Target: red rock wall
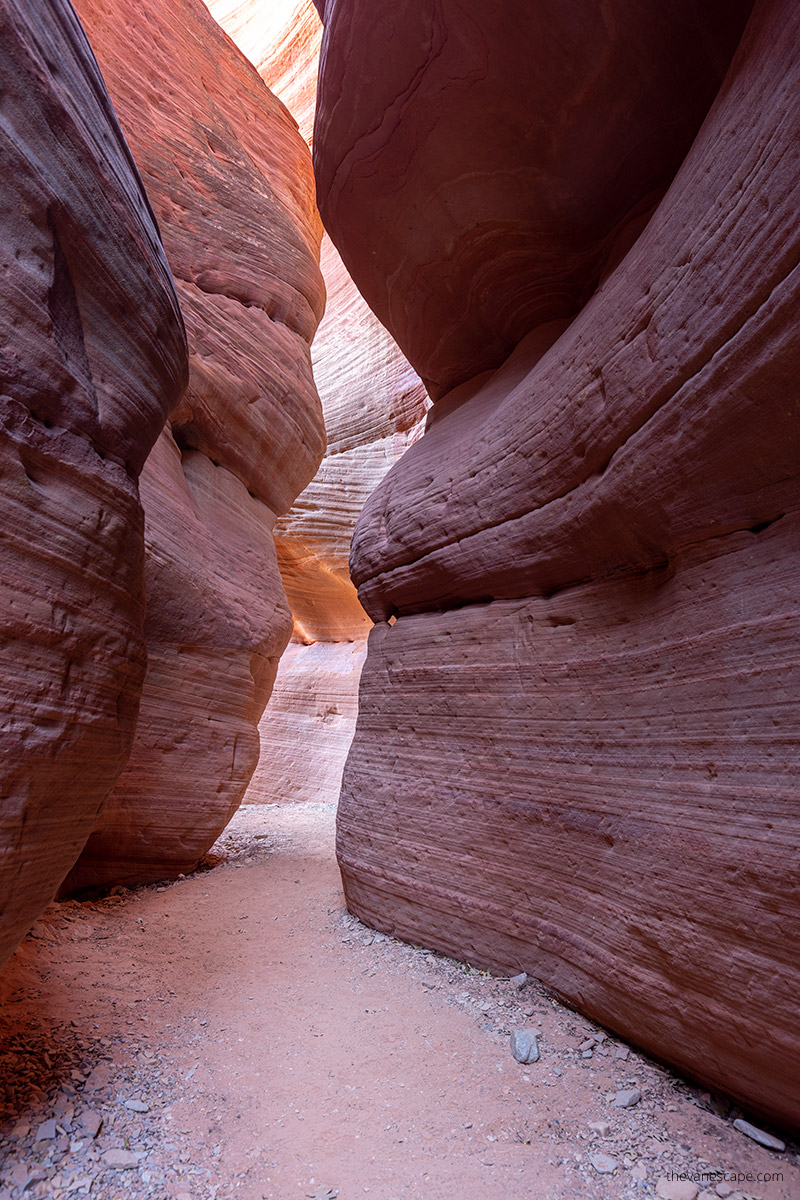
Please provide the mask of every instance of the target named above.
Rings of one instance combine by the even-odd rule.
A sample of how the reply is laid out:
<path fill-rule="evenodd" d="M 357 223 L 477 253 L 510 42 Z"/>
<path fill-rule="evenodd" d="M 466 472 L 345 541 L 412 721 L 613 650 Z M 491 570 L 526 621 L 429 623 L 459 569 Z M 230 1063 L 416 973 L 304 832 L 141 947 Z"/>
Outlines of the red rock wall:
<path fill-rule="evenodd" d="M 3 278 L 0 336 L 1 483 L 0 576 L 3 658 L 0 745 L 0 964 L 48 902 L 82 847 L 130 751 L 145 668 L 142 592 L 143 539 L 137 477 L 167 415 L 186 385 L 186 346 L 178 306 L 154 220 L 89 46 L 69 4 L 56 0 L 1 0 L 0 5 L 0 70 L 4 102 L 0 139 L 4 202 L 0 210 L 0 268 Z"/>
<path fill-rule="evenodd" d="M 480 0 L 446 0 L 434 6 L 407 0 L 377 8 L 370 0 L 333 0 L 327 7 L 315 141 L 318 198 L 323 220 L 357 285 L 426 383 L 434 399 L 485 369 L 497 367 L 528 331 L 549 320 L 572 317 L 589 298 L 602 273 L 665 189 L 706 113 L 737 40 L 750 0 L 714 0 L 701 6 L 687 0 L 661 6 L 626 0 L 609 3 L 522 0 L 489 7 Z"/>
<path fill-rule="evenodd" d="M 258 724 L 292 625 L 277 566 L 272 527 L 314 474 L 324 448 L 324 429 L 308 351 L 325 302 L 317 259 L 320 233 L 308 151 L 291 117 L 209 15 L 200 0 L 78 0 L 78 5 L 155 208 L 186 321 L 190 353 L 190 386 L 142 477 L 146 520 L 149 665 L 137 735 L 130 761 L 66 887 L 161 878 L 191 869 L 224 827 L 243 796 L 258 757 Z"/>
<path fill-rule="evenodd" d="M 437 404 L 430 430 L 389 473 L 365 508 L 354 538 L 353 573 L 366 608 L 377 621 L 362 679 L 361 710 L 340 804 L 338 850 L 350 909 L 375 926 L 494 968 L 530 971 L 604 1025 L 771 1117 L 797 1124 L 800 1050 L 794 1013 L 798 991 L 797 884 L 790 866 L 800 849 L 800 809 L 795 748 L 798 530 L 800 229 L 796 217 L 800 164 L 799 13 L 783 0 L 759 2 L 717 99 L 654 217 L 571 323 L 534 328 L 501 367 L 468 381 Z M 346 260 L 364 266 L 348 234 L 358 212 L 366 238 L 381 246 L 381 149 L 373 142 L 369 177 L 339 147 L 317 141 L 323 203 Z M 360 4 L 337 0 L 328 30 L 318 138 L 328 138 L 326 96 L 342 53 L 374 45 L 376 21 L 359 26 Z M 430 331 L 450 292 L 452 273 L 436 265 L 406 292 L 407 311 Z M 413 96 L 434 93 L 441 59 L 421 69 L 414 95 L 391 117 L 392 142 L 410 146 L 426 141 Z M 466 361 L 457 341 L 450 341 L 442 378 L 458 379 Z M 330 128 L 357 121 L 345 82 Z M 476 337 L 475 365 L 490 367 L 493 339 Z M 630 140 L 613 106 L 601 106 L 619 144 Z M 344 165 L 331 200 L 324 190 L 335 160 Z M 412 334 L 392 309 L 392 329 L 407 347 Z M 398 193 L 411 210 L 416 166 Z M 382 129 L 362 97 L 362 117 Z M 377 262 L 369 287 L 384 287 Z M 408 235 L 412 265 L 419 233 Z"/>
<path fill-rule="evenodd" d="M 371 622 L 362 608 L 349 575 L 348 560 L 353 529 L 364 502 L 390 468 L 419 435 L 429 402 L 423 385 L 385 328 L 378 322 L 355 287 L 329 237 L 322 238 L 321 266 L 327 289 L 327 307 L 312 347 L 312 363 L 325 417 L 329 445 L 316 476 L 275 528 L 279 564 L 293 618 L 296 643 L 281 662 L 272 696 L 260 725 L 261 751 L 259 766 L 246 795 L 246 803 L 338 799 L 342 765 L 354 731 L 358 678 Z M 311 0 L 265 4 L 257 0 L 206 0 L 209 10 L 259 70 L 263 79 L 291 110 L 304 137 L 311 140 L 322 25 Z"/>
<path fill-rule="evenodd" d="M 312 802 L 335 803 L 339 795 L 344 765 L 352 740 L 357 714 L 360 675 L 366 653 L 366 639 L 356 641 L 303 643 L 291 643 L 281 658 L 272 695 L 261 721 L 260 730 L 263 751 L 246 793 L 244 803 L 251 804 Z"/>

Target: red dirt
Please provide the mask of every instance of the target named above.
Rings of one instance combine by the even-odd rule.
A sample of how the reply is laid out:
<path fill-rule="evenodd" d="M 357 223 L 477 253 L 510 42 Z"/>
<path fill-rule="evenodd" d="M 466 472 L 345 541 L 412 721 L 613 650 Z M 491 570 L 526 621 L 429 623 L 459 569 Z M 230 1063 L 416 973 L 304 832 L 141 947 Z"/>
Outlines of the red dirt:
<path fill-rule="evenodd" d="M 292 1200 L 308 1196 L 394 1200 L 563 1200 L 620 1200 L 654 1195 L 659 1180 L 673 1171 L 782 1172 L 783 1182 L 740 1182 L 737 1194 L 785 1200 L 800 1196 L 800 1170 L 794 1153 L 772 1154 L 744 1138 L 702 1092 L 661 1067 L 609 1038 L 584 1059 L 577 1047 L 599 1030 L 528 982 L 522 989 L 368 930 L 345 912 L 333 851 L 334 809 L 320 804 L 243 808 L 217 846 L 221 864 L 174 884 L 87 902 L 53 905 L 4 973 L 3 1055 L 9 1097 L 0 1134 L 6 1196 L 17 1197 L 26 1172 L 35 1174 L 24 1196 L 212 1200 Z M 542 1031 L 541 1061 L 523 1068 L 510 1057 L 508 1030 L 527 1024 Z M 142 1154 L 138 1168 L 114 1170 L 101 1157 L 111 1147 Z M 80 1138 L 80 1114 L 85 1108 L 104 1116 L 98 1139 Z M 631 1110 L 611 1105 L 617 1087 L 639 1087 L 643 1100 Z M 38 1125 L 54 1114 L 63 1130 L 55 1140 L 34 1142 Z M 588 1160 L 599 1151 L 618 1161 L 615 1175 L 599 1175 Z M 588 1123 L 607 1122 L 611 1132 L 598 1136 Z M 150 1111 L 137 1114 L 124 1106 L 132 1098 Z"/>

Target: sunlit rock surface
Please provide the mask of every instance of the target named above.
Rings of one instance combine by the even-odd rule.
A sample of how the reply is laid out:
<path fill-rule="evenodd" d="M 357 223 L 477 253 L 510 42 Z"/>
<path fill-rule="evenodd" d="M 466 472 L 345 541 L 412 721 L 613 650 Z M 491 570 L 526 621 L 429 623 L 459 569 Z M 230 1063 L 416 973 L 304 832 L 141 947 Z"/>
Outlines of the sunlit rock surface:
<path fill-rule="evenodd" d="M 317 262 L 320 229 L 314 203 L 308 150 L 288 113 L 209 15 L 200 0 L 77 0 L 83 19 L 158 217 L 186 321 L 190 352 L 190 387 L 147 467 L 145 487 L 149 666 L 137 736 L 130 762 L 67 886 L 157 879 L 192 868 L 235 811 L 257 760 L 257 725 L 292 625 L 275 558 L 272 526 L 314 474 L 325 446 L 321 410 L 312 378 L 309 347 L 324 306 L 324 290 Z"/>
<path fill-rule="evenodd" d="M 260 760 L 245 797 L 244 803 L 335 802 L 338 798 L 344 764 L 352 739 L 357 714 L 359 678 L 366 653 L 366 641 L 355 642 L 290 644 L 281 659 L 272 696 L 260 726 L 262 749 Z"/>
<path fill-rule="evenodd" d="M 53 895 L 84 843 L 130 751 L 145 668 L 142 591 L 143 523 L 136 478 L 170 408 L 178 401 L 186 380 L 186 347 L 180 314 L 154 220 L 89 46 L 70 6 L 60 0 L 1 0 L 0 5 L 0 71 L 3 113 L 0 134 L 4 202 L 0 210 L 0 270 L 4 282 L 0 320 L 0 444 L 2 681 L 0 848 L 0 964 Z"/>
<path fill-rule="evenodd" d="M 370 637 L 356 736 L 345 773 L 337 845 L 350 910 L 380 928 L 486 966 L 535 974 L 602 1024 L 769 1116 L 798 1125 L 798 887 L 789 865 L 800 851 L 797 755 L 798 530 L 800 229 L 796 217 L 800 167 L 800 13 L 781 0 L 759 2 L 724 82 L 719 69 L 736 39 L 736 11 L 706 5 L 700 32 L 687 8 L 685 22 L 666 30 L 667 10 L 614 5 L 620 45 L 635 35 L 646 76 L 626 79 L 619 93 L 605 94 L 617 49 L 585 59 L 584 26 L 554 42 L 560 6 L 525 5 L 524 20 L 546 18 L 537 52 L 569 67 L 554 95 L 570 118 L 550 125 L 556 156 L 519 126 L 520 90 L 554 83 L 516 60 L 519 23 L 500 24 L 480 6 L 444 40 L 449 5 L 405 3 L 379 13 L 359 0 L 336 0 L 329 8 L 316 152 L 322 207 L 348 265 L 420 370 L 449 391 L 436 406 L 430 430 L 391 471 L 368 502 L 354 537 L 353 572 L 367 610 L 380 623 Z M 502 250 L 526 244 L 490 183 L 485 197 L 464 162 L 493 164 L 498 147 L 559 197 L 568 181 L 577 257 L 564 256 L 563 225 L 534 240 L 531 258 Z M 585 215 L 640 202 L 643 164 L 665 182 L 684 159 L 648 226 L 612 253 L 606 269 Z M 595 147 L 614 157 L 633 144 L 642 155 L 609 180 L 591 169 Z M 522 329 L 504 321 L 509 300 L 563 295 L 569 306 L 532 303 Z M 601 128 L 587 143 L 564 136 L 590 101 Z M 471 75 L 487 46 L 498 69 L 480 80 Z M 690 127 L 720 90 L 693 145 Z M 548 114 L 554 98 L 546 95 L 523 111 Z M 618 108 L 652 83 L 660 93 Z M 501 365 L 495 355 L 508 333 L 512 353 Z M 718 66 L 694 77 L 703 56 Z"/>

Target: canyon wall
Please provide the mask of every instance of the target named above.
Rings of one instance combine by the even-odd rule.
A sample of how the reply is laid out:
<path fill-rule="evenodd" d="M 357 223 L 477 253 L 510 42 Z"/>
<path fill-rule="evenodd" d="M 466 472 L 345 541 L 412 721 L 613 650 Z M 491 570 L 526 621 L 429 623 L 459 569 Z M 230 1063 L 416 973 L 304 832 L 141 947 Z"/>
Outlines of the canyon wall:
<path fill-rule="evenodd" d="M 279 564 L 294 621 L 295 650 L 280 665 L 272 697 L 260 725 L 261 759 L 246 798 L 252 803 L 308 798 L 335 800 L 339 792 L 341 772 L 354 727 L 359 671 L 371 622 L 365 614 L 350 578 L 348 562 L 352 532 L 365 501 L 389 469 L 420 434 L 429 403 L 424 387 L 387 330 L 379 323 L 358 292 L 327 235 L 322 241 L 321 266 L 327 289 L 327 309 L 312 346 L 313 372 L 323 406 L 328 443 L 320 469 L 287 515 L 278 519 L 275 533 Z M 291 0 L 266 6 L 257 0 L 206 0 L 209 9 L 296 118 L 304 138 L 311 139 L 322 28 L 312 0 Z M 291 732 L 292 726 L 305 730 L 302 738 Z"/>
<path fill-rule="evenodd" d="M 583 6 L 521 6 L 495 14 L 477 3 L 427 7 L 413 0 L 376 12 L 365 0 L 331 0 L 328 9 L 314 150 L 322 215 L 356 281 L 438 398 L 428 432 L 389 473 L 367 503 L 353 539 L 352 574 L 374 621 L 339 812 L 338 851 L 349 909 L 374 926 L 496 970 L 526 970 L 600 1022 L 676 1066 L 774 1118 L 798 1125 L 798 885 L 791 865 L 800 850 L 797 755 L 798 526 L 800 229 L 795 218 L 800 169 L 799 12 L 786 0 L 759 0 L 734 54 L 749 5 Z"/>
<path fill-rule="evenodd" d="M 186 343 L 180 313 L 150 206 L 85 36 L 69 4 L 60 0 L 0 0 L 0 76 L 3 82 L 3 120 L 0 130 L 4 201 L 0 214 L 3 305 L 0 311 L 0 389 L 3 522 L 0 537 L 3 642 L 0 839 L 0 965 L 54 894 L 87 837 L 127 758 L 133 736 L 146 661 L 143 627 L 143 523 L 137 481 L 143 462 L 186 383 Z"/>
<path fill-rule="evenodd" d="M 325 446 L 321 409 L 312 376 L 309 347 L 324 307 L 324 289 L 317 261 L 320 233 L 308 150 L 289 114 L 197 0 L 76 0 L 160 224 L 187 327 L 190 371 L 188 391 L 146 465 L 141 484 L 145 510 L 148 667 L 137 734 L 129 762 L 65 888 L 166 878 L 193 868 L 236 810 L 258 760 L 258 727 L 292 624 L 278 569 L 272 528 L 314 474 Z"/>

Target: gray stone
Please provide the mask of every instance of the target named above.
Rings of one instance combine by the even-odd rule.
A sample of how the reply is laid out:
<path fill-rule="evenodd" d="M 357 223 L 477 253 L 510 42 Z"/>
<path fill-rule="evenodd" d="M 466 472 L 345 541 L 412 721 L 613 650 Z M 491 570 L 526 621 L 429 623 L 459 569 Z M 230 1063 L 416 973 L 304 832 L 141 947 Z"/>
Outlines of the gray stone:
<path fill-rule="evenodd" d="M 151 1110 L 148 1104 L 136 1099 L 129 1099 L 124 1102 L 124 1107 L 131 1111 L 139 1113 L 147 1113 Z"/>
<path fill-rule="evenodd" d="M 52 1118 L 39 1125 L 34 1140 L 39 1141 L 52 1140 L 56 1138 L 57 1134 L 55 1118 Z"/>
<path fill-rule="evenodd" d="M 535 1062 L 539 1060 L 538 1031 L 532 1030 L 512 1030 L 510 1037 L 510 1046 L 512 1055 L 516 1061 L 525 1064 Z"/>
<path fill-rule="evenodd" d="M 734 1121 L 734 1128 L 764 1147 L 779 1152 L 785 1151 L 785 1143 L 778 1138 L 756 1127 L 745 1120 L 740 1118 Z"/>
<path fill-rule="evenodd" d="M 528 980 L 527 973 L 523 972 L 509 979 L 509 983 L 516 987 L 518 990 L 524 987 Z"/>
<path fill-rule="evenodd" d="M 589 1161 L 594 1169 L 601 1174 L 611 1174 L 618 1168 L 618 1162 L 613 1158 L 605 1154 L 599 1152 L 589 1155 Z"/>
<path fill-rule="evenodd" d="M 612 1103 L 615 1107 L 624 1108 L 630 1108 L 638 1104 L 641 1099 L 641 1092 L 635 1088 L 618 1090 Z"/>

